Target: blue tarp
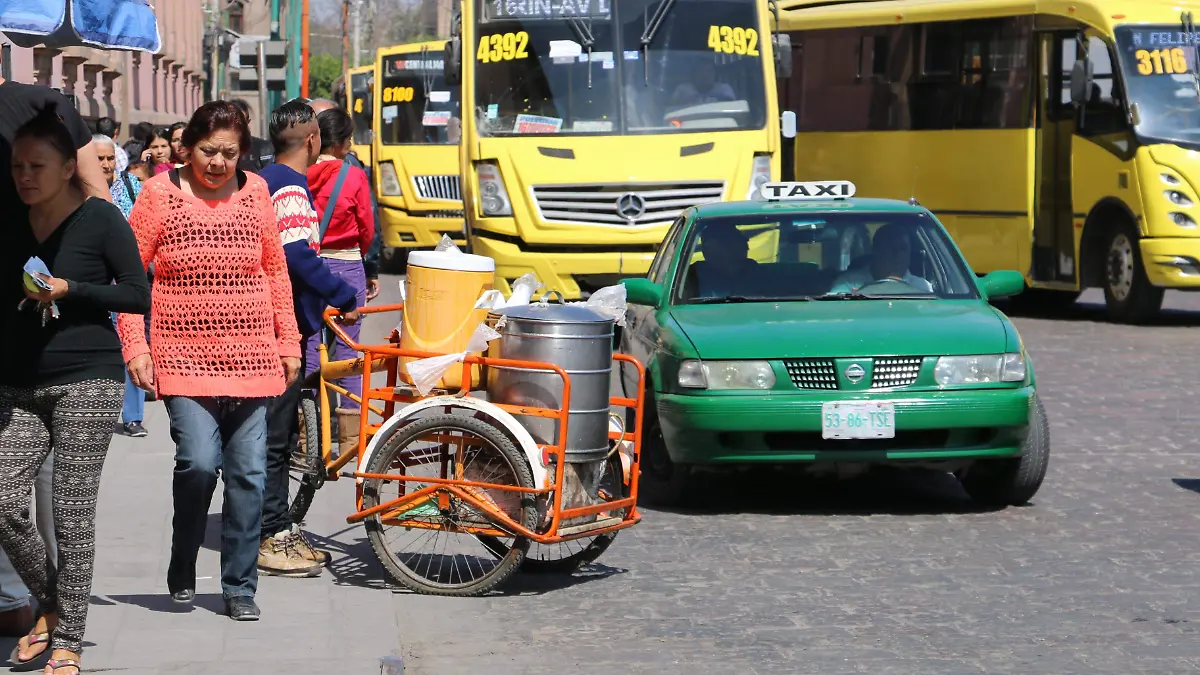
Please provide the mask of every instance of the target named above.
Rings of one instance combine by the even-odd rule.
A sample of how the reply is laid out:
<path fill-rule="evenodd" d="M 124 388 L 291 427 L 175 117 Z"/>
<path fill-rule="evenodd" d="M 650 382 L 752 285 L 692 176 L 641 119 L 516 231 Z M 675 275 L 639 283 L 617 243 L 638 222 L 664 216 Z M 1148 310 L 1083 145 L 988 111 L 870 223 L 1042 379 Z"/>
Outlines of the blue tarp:
<path fill-rule="evenodd" d="M 0 0 L 0 29 L 18 46 L 28 47 L 42 45 L 51 47 L 82 46 L 143 51 L 157 53 L 161 46 L 156 17 L 148 0 Z"/>

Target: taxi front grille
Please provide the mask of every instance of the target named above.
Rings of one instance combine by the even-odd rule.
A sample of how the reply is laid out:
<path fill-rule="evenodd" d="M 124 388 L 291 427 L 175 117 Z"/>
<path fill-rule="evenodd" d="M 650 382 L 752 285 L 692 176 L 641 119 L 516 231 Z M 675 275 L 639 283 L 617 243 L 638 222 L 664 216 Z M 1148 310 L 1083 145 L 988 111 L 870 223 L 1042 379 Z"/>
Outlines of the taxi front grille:
<path fill-rule="evenodd" d="M 872 388 L 877 389 L 909 386 L 915 383 L 920 371 L 923 361 L 923 357 L 888 357 L 875 359 L 872 374 Z"/>
<path fill-rule="evenodd" d="M 801 389 L 834 390 L 839 388 L 834 359 L 813 358 L 784 360 L 784 365 L 794 385 Z"/>
<path fill-rule="evenodd" d="M 420 175 L 412 177 L 419 198 L 425 200 L 461 201 L 460 183 L 458 175 Z"/>
<path fill-rule="evenodd" d="M 533 197 L 543 219 L 548 221 L 595 225 L 646 225 L 667 223 L 675 219 L 683 209 L 702 204 L 722 201 L 725 184 L 721 181 L 695 181 L 691 182 L 653 183 L 590 184 L 540 185 L 532 188 Z"/>

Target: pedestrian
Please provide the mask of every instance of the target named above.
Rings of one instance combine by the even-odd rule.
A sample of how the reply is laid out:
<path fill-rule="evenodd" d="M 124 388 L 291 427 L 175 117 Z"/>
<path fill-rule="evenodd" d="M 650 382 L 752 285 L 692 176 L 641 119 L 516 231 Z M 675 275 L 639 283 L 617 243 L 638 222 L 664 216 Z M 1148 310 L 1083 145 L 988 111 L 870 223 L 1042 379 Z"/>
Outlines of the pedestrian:
<path fill-rule="evenodd" d="M 187 124 L 183 122 L 178 122 L 168 127 L 168 134 L 172 151 L 172 160 L 177 166 L 181 166 L 185 162 L 184 153 L 182 145 L 182 133 Z"/>
<path fill-rule="evenodd" d="M 190 162 L 148 181 L 130 216 L 145 265 L 156 263 L 157 278 L 153 290 L 151 340 L 147 346 L 140 316 L 121 315 L 118 322 L 132 378 L 143 389 L 156 390 L 165 402 L 176 447 L 173 481 L 174 512 L 171 557 L 167 574 L 168 589 L 174 602 L 190 605 L 195 599 L 198 552 L 204 539 L 209 505 L 220 474 L 224 481 L 221 550 L 221 588 L 229 617 L 240 622 L 257 620 L 261 612 L 255 601 L 266 459 L 266 404 L 299 376 L 302 362 L 287 266 L 266 184 L 260 177 L 235 169 L 240 154 L 250 149 L 250 134 L 242 114 L 229 102 L 216 101 L 202 105 L 191 117 L 181 139 Z"/>
<path fill-rule="evenodd" d="M 147 122 L 142 122 L 133 126 L 131 133 L 131 139 L 123 147 L 131 162 L 144 161 L 144 155 L 154 137 L 154 127 Z"/>
<path fill-rule="evenodd" d="M 119 210 L 108 201 L 88 197 L 76 172 L 76 142 L 52 105 L 43 108 L 14 134 L 11 165 L 16 189 L 29 211 L 7 232 L 0 275 L 0 327 L 7 340 L 0 361 L 0 472 L 6 479 L 0 494 L 0 542 L 42 610 L 32 631 L 19 641 L 14 660 L 23 665 L 52 650 L 46 674 L 78 675 L 94 564 L 96 504 L 102 468 L 122 402 L 124 366 L 110 312 L 142 313 L 149 308 L 149 291 L 133 234 Z M 52 451 L 55 456 L 53 471 L 53 517 L 58 546 L 56 560 L 49 560 L 46 543 L 28 516 L 31 492 L 37 471 Z M 46 286 L 32 291 L 23 281 L 22 264 L 37 255 L 51 272 L 41 277 Z"/>
<path fill-rule="evenodd" d="M 271 164 L 274 160 L 275 151 L 270 141 L 252 135 L 252 146 L 251 151 L 243 156 L 239 161 L 239 168 L 245 171 L 256 172 Z M 251 122 L 252 118 L 249 105 L 244 99 L 236 98 L 230 101 L 239 108 L 245 117 L 248 126 Z"/>
<path fill-rule="evenodd" d="M 175 164 L 172 158 L 172 153 L 170 133 L 167 128 L 156 129 L 148 147 L 142 155 L 142 159 L 150 164 L 153 175 L 157 175 L 170 170 Z"/>
<path fill-rule="evenodd" d="M 126 173 L 142 182 L 149 180 L 153 175 L 148 163 L 140 159 L 130 162 Z"/>
<path fill-rule="evenodd" d="M 113 201 L 124 217 L 128 219 L 135 201 L 142 189 L 140 181 L 124 172 L 117 171 L 115 158 L 116 144 L 111 138 L 98 134 L 92 137 L 98 149 L 100 162 L 109 183 Z M 145 391 L 133 384 L 131 377 L 126 371 L 124 398 L 120 419 L 125 435 L 137 438 L 146 437 L 148 433 L 143 425 L 144 415 Z M 111 316 L 115 326 L 118 315 L 114 312 Z"/>
<path fill-rule="evenodd" d="M 118 173 L 128 171 L 129 157 L 123 148 L 115 143 L 120 133 L 120 125 L 109 117 L 102 117 L 96 122 L 97 133 L 107 137 L 113 142 L 115 161 L 115 169 Z"/>
<path fill-rule="evenodd" d="M 378 204 L 373 189 L 370 192 L 373 226 L 373 234 L 371 246 L 363 253 L 364 272 L 367 280 L 367 288 L 366 301 L 370 302 L 379 296 L 380 290 L 378 274 L 382 238 L 381 233 Z M 371 167 L 365 165 L 357 155 L 351 151 L 343 159 L 364 172 L 370 186 L 371 174 Z M 318 115 L 326 110 L 340 108 L 335 102 L 328 99 L 314 99 L 310 104 Z"/>
<path fill-rule="evenodd" d="M 367 283 L 363 262 L 363 252 L 370 249 L 374 233 L 374 223 L 369 182 L 364 172 L 345 161 L 350 149 L 354 127 L 352 118 L 343 110 L 337 107 L 319 112 L 317 119 L 321 134 L 321 154 L 308 172 L 308 183 L 319 220 L 318 243 L 319 255 L 334 274 L 355 289 L 359 306 L 367 303 Z M 342 395 L 336 406 L 339 453 L 357 452 L 360 424 L 360 405 L 348 395 Z M 305 377 L 319 368 L 319 339 L 306 342 L 305 359 Z M 340 340 L 332 345 L 331 359 L 348 360 L 357 358 L 358 353 Z M 348 376 L 338 383 L 350 393 L 362 399 L 362 376 Z M 356 324 L 345 329 L 351 339 L 358 343 L 362 326 Z"/>
<path fill-rule="evenodd" d="M 325 308 L 334 306 L 343 313 L 343 322 L 352 325 L 357 321 L 359 303 L 356 289 L 333 273 L 318 255 L 317 233 L 319 226 L 306 173 L 320 155 L 321 142 L 320 131 L 314 112 L 307 102 L 292 100 L 272 112 L 269 124 L 276 162 L 260 170 L 260 174 L 268 183 L 292 285 L 296 322 L 305 343 L 319 339 Z M 267 485 L 263 513 L 258 569 L 265 574 L 295 577 L 318 576 L 330 558 L 328 553 L 314 549 L 289 513 L 289 468 L 298 422 L 301 382 L 297 381 L 285 394 L 272 401 L 268 415 Z"/>
<path fill-rule="evenodd" d="M 16 130 L 34 118 L 39 110 L 50 105 L 70 131 L 77 151 L 77 171 L 89 195 L 110 198 L 86 123 L 72 104 L 58 92 L 46 86 L 9 82 L 0 77 L 0 210 L 7 218 L 19 220 L 26 218 L 27 207 L 16 192 L 11 170 L 11 149 Z M 29 593 L 9 559 L 0 547 L 0 634 L 11 637 L 23 635 L 32 627 L 34 620 Z M 39 472 L 35 490 L 38 522 L 49 551 L 56 556 L 51 520 L 50 491 L 52 457 L 48 457 Z"/>

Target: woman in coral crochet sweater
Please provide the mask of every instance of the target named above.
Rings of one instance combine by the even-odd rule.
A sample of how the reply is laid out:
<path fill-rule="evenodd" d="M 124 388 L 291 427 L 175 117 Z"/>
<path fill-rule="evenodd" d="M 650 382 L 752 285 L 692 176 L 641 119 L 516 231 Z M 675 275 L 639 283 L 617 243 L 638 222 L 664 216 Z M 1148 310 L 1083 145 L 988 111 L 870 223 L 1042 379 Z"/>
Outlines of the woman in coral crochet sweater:
<path fill-rule="evenodd" d="M 146 342 L 140 316 L 122 315 L 118 324 L 133 382 L 165 399 L 177 448 L 173 482 L 174 504 L 173 537 L 167 584 L 174 601 L 191 604 L 196 593 L 196 560 L 204 536 L 208 510 L 220 468 L 224 482 L 221 588 L 231 619 L 256 621 L 260 611 L 254 602 L 265 476 L 267 403 L 300 374 L 300 339 L 282 244 L 266 183 L 257 176 L 235 169 L 240 155 L 250 149 L 251 135 L 244 117 L 232 103 L 216 101 L 197 109 L 181 138 L 189 163 L 147 181 L 130 217 L 144 265 L 155 264 L 150 347 Z"/>

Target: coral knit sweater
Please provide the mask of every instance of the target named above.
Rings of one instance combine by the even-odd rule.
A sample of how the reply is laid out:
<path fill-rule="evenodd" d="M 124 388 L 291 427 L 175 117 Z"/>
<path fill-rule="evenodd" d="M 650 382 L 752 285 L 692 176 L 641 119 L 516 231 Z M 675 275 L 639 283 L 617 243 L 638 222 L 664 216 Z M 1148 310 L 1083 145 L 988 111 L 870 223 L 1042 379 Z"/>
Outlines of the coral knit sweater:
<path fill-rule="evenodd" d="M 280 357 L 300 357 L 301 353 L 287 266 L 266 181 L 253 174 L 243 174 L 246 183 L 226 202 L 206 201 L 184 193 L 167 173 L 148 180 L 129 217 L 137 240 L 143 265 L 155 264 L 149 347 L 146 342 L 142 316 L 121 314 L 117 322 L 126 362 L 149 352 L 154 363 L 156 391 L 164 396 L 263 398 L 282 394 L 286 385 Z"/>

